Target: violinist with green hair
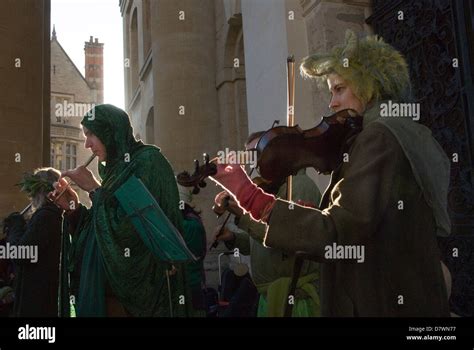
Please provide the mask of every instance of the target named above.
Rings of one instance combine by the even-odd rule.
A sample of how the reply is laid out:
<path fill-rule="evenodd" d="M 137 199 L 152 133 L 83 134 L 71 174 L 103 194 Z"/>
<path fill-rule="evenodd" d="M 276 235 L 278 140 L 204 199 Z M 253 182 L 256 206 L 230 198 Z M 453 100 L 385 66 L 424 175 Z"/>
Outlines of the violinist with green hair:
<path fill-rule="evenodd" d="M 327 84 L 331 97 L 328 107 L 334 112 L 352 108 L 363 120 L 361 132 L 345 140 L 346 156 L 332 172 L 331 180 L 318 209 L 298 205 L 290 206 L 288 202 L 264 192 L 253 184 L 239 166 L 217 163 L 218 172 L 212 179 L 231 193 L 241 207 L 256 221 L 263 222 L 268 226 L 261 238 L 266 246 L 290 252 L 304 251 L 321 264 L 321 316 L 342 317 L 366 316 L 375 317 L 449 317 L 448 300 L 436 237 L 450 234 L 450 222 L 447 210 L 447 199 L 450 169 L 448 158 L 427 127 L 415 122 L 415 118 L 397 117 L 386 117 L 383 112 L 387 106 L 413 102 L 408 67 L 404 57 L 396 50 L 376 35 L 359 39 L 354 32 L 347 32 L 345 44 L 325 53 L 319 53 L 305 58 L 300 67 L 303 76 Z M 359 259 L 344 253 L 353 251 L 358 247 L 363 254 Z"/>

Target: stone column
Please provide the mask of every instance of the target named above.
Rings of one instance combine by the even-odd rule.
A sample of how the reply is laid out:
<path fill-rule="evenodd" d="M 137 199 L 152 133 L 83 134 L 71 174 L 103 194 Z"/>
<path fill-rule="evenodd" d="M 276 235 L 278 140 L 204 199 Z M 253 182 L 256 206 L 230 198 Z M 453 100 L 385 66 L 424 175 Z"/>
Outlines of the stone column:
<path fill-rule="evenodd" d="M 28 202 L 27 197 L 19 192 L 19 188 L 14 185 L 20 181 L 23 173 L 38 167 L 49 165 L 50 157 L 50 141 L 49 137 L 50 123 L 50 0 L 31 1 L 27 0 L 9 0 L 1 3 L 0 20 L 0 39 L 2 46 L 0 53 L 0 119 L 2 135 L 0 139 L 0 220 L 13 211 L 21 210 Z"/>
<path fill-rule="evenodd" d="M 202 159 L 203 151 L 215 156 L 220 147 L 216 84 L 215 11 L 213 0 L 183 0 L 179 1 L 151 1 L 151 16 L 154 106 L 155 121 L 154 126 L 155 143 L 171 163 L 175 171 L 192 170 L 194 159 Z M 210 209 L 218 189 L 207 180 L 209 186 L 194 198 L 197 207 L 201 209 L 208 234 L 215 221 L 215 215 Z"/>
<path fill-rule="evenodd" d="M 245 40 L 245 53 L 247 93 L 248 123 L 249 132 L 269 129 L 275 119 L 280 119 L 280 125 L 285 125 L 286 121 L 287 102 L 286 97 L 287 93 L 286 62 L 288 55 L 288 44 L 286 38 L 286 8 L 283 0 L 262 1 L 248 0 L 242 0 L 243 33 Z"/>

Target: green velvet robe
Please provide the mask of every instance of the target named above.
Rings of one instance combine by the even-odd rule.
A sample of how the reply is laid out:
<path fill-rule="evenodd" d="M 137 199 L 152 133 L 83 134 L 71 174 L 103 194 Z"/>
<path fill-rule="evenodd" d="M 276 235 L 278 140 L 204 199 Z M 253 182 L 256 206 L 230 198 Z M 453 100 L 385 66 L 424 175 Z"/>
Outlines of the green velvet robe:
<path fill-rule="evenodd" d="M 91 209 L 79 208 L 80 217 L 76 225 L 69 256 L 69 270 L 71 274 L 71 293 L 75 296 L 77 316 L 106 316 L 105 295 L 111 293 L 124 307 L 131 316 L 170 316 L 170 298 L 174 316 L 183 316 L 185 311 L 186 299 L 187 295 L 182 288 L 182 270 L 178 265 L 178 273 L 170 277 L 171 294 L 169 297 L 165 272 L 169 265 L 158 260 L 154 254 L 146 247 L 113 194 L 132 174 L 141 179 L 175 227 L 182 233 L 182 216 L 179 210 L 179 196 L 172 168 L 158 148 L 135 141 L 127 114 L 111 105 L 100 105 L 95 108 L 94 118 L 84 117 L 82 124 L 100 138 L 107 151 L 107 165 L 99 164 L 99 172 L 102 179 L 101 187 L 94 195 Z"/>

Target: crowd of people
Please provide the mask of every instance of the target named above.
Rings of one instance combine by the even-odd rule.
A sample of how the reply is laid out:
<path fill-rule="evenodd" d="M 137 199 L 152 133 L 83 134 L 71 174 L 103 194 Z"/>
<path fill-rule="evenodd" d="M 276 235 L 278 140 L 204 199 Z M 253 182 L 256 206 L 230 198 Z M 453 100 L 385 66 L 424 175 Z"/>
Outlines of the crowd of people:
<path fill-rule="evenodd" d="M 447 191 L 449 183 L 449 161 L 427 128 L 409 118 L 384 118 L 379 114 L 385 101 L 412 102 L 411 87 L 407 63 L 401 54 L 375 35 L 361 39 L 349 31 L 344 45 L 305 58 L 301 65 L 302 75 L 328 85 L 331 96 L 329 107 L 334 113 L 351 108 L 363 121 L 363 130 L 341 143 L 349 161 L 340 161 L 332 171 L 330 184 L 323 194 L 303 168 L 292 179 L 292 202 L 287 201 L 287 182 L 258 184 L 237 164 L 216 164 L 218 172 L 211 178 L 224 189 L 215 197 L 214 210 L 217 215 L 230 215 L 224 224 L 217 225 L 212 239 L 224 242 L 226 249 L 250 256 L 250 270 L 226 276 L 225 284 L 232 290 L 219 316 L 282 317 L 290 304 L 292 317 L 346 316 L 449 316 L 449 272 L 442 263 L 436 237 L 450 234 L 450 222 L 447 213 Z M 21 185 L 33 203 L 29 215 L 14 212 L 5 219 L 3 244 L 38 246 L 38 262 L 18 258 L 10 263 L 0 260 L 0 312 L 5 315 L 24 317 L 70 316 L 85 317 L 204 317 L 216 314 L 210 309 L 216 303 L 206 285 L 203 262 L 209 246 L 200 213 L 193 205 L 190 191 L 178 185 L 172 167 L 159 148 L 135 139 L 129 117 L 124 111 L 111 105 L 94 106 L 93 120 L 86 115 L 82 121 L 86 147 L 98 157 L 100 180 L 84 165 L 62 173 L 52 168 L 40 168 L 24 178 Z M 137 225 L 123 207 L 115 193 L 132 178 L 138 178 L 165 216 L 153 213 L 160 224 L 150 229 Z M 193 259 L 176 263 L 159 259 L 163 238 L 177 231 Z M 328 256 L 327 249 L 334 246 L 364 246 L 363 261 Z M 90 208 L 84 206 L 66 178 L 88 193 L 92 203 Z M 245 146 L 246 150 L 254 150 L 264 131 L 250 134 Z M 301 258 L 300 270 L 295 276 L 294 267 Z M 289 295 L 293 281 L 295 290 Z M 304 251 L 304 259 L 297 256 Z"/>

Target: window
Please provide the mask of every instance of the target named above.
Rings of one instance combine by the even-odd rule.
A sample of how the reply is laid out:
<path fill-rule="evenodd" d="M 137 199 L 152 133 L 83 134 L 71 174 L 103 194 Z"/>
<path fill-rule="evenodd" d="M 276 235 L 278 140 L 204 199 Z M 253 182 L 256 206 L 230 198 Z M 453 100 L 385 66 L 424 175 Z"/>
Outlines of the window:
<path fill-rule="evenodd" d="M 143 0 L 142 7 L 143 32 L 143 54 L 144 60 L 145 60 L 149 51 L 151 47 L 151 35 L 150 16 L 151 8 L 150 4 L 150 0 Z"/>
<path fill-rule="evenodd" d="M 55 166 L 55 149 L 54 144 L 52 144 L 51 149 L 51 155 L 50 162 L 50 166 L 53 167 Z"/>
<path fill-rule="evenodd" d="M 52 99 L 54 99 L 54 103 L 53 110 L 54 120 L 53 118 L 54 123 L 59 124 L 69 125 L 70 123 L 69 119 L 72 100 L 71 98 L 66 98 L 58 96 L 56 96 Z"/>
<path fill-rule="evenodd" d="M 154 131 L 154 109 L 153 107 L 149 110 L 146 122 L 146 142 L 149 144 L 155 144 Z"/>
<path fill-rule="evenodd" d="M 52 142 L 51 149 L 51 166 L 59 170 L 64 170 L 63 167 L 63 144 L 60 142 Z"/>
<path fill-rule="evenodd" d="M 131 89 L 129 98 L 131 99 L 134 95 L 139 85 L 139 67 L 138 69 L 139 64 L 138 59 L 139 59 L 138 52 L 138 30 L 137 13 L 137 9 L 135 8 L 132 14 L 131 24 L 130 29 L 130 50 L 131 48 L 130 57 L 130 83 Z"/>
<path fill-rule="evenodd" d="M 57 169 L 62 171 L 77 168 L 77 144 L 68 142 L 53 141 L 51 144 L 51 166 Z M 65 152 L 63 151 L 65 147 Z"/>
<path fill-rule="evenodd" d="M 72 169 L 76 168 L 77 164 L 77 148 L 76 144 L 66 143 L 66 169 Z"/>

